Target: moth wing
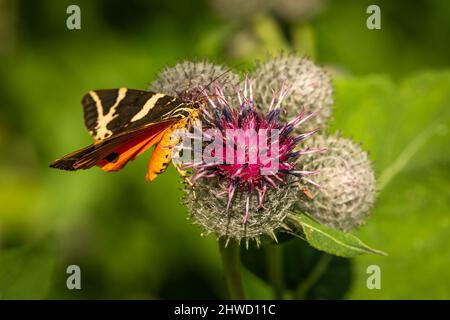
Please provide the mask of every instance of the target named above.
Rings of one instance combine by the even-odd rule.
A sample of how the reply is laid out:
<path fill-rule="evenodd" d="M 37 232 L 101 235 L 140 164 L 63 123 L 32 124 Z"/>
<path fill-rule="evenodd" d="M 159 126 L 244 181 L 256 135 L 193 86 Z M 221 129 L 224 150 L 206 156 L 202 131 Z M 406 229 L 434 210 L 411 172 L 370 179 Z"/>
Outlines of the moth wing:
<path fill-rule="evenodd" d="M 50 167 L 70 171 L 82 169 L 87 169 L 97 165 L 106 171 L 117 171 L 124 167 L 127 162 L 134 159 L 143 152 L 161 140 L 161 138 L 166 131 L 174 122 L 174 120 L 168 120 L 157 123 L 148 125 L 140 129 L 124 132 L 113 136 L 71 153 L 53 162 Z"/>
<path fill-rule="evenodd" d="M 101 141 L 117 134 L 139 128 L 150 123 L 154 123 L 173 118 L 180 119 L 183 115 L 180 113 L 173 113 L 178 109 L 192 105 L 179 99 L 163 94 L 140 90 L 123 88 L 115 89 L 95 90 L 88 93 L 83 97 L 82 102 L 84 114 L 84 122 L 89 132 L 96 141 Z"/>

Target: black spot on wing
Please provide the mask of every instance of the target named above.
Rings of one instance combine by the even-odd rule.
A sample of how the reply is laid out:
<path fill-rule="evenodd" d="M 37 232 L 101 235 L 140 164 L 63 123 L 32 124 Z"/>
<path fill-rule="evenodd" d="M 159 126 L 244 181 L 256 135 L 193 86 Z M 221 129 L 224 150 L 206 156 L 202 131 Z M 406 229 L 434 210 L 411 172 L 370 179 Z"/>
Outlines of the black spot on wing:
<path fill-rule="evenodd" d="M 120 155 L 116 152 L 111 152 L 113 153 L 108 154 L 104 159 L 109 162 L 112 163 L 118 160 L 119 156 Z"/>

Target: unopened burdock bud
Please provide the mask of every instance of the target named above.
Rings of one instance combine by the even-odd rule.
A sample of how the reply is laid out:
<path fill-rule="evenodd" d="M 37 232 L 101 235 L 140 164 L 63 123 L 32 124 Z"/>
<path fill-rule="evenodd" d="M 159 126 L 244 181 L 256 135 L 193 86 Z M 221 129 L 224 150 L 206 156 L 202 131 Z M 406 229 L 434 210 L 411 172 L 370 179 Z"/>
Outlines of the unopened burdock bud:
<path fill-rule="evenodd" d="M 322 153 L 317 153 L 299 158 L 298 165 L 304 170 L 317 170 L 318 174 L 314 176 L 314 181 L 320 185 L 320 189 L 316 188 L 309 188 L 315 198 L 310 199 L 301 193 L 297 205 L 299 209 L 327 225 L 344 231 L 348 231 L 362 224 L 368 216 L 373 205 L 375 196 L 375 182 L 374 173 L 366 152 L 358 145 L 349 139 L 342 138 L 337 135 L 328 136 L 320 135 L 315 135 L 304 144 L 312 148 L 326 146 L 327 150 Z"/>
<path fill-rule="evenodd" d="M 283 108 L 285 112 L 280 114 L 287 119 L 294 117 L 299 114 L 302 110 L 307 114 L 317 112 L 316 116 L 308 122 L 307 129 L 312 129 L 318 127 L 324 127 L 331 115 L 331 106 L 333 102 L 332 95 L 333 92 L 330 79 L 326 72 L 311 61 L 305 58 L 300 58 L 292 54 L 288 55 L 281 55 L 258 65 L 257 66 L 252 76 L 255 80 L 255 103 L 257 108 L 263 110 L 270 102 L 273 96 L 273 90 L 277 90 L 282 83 L 291 87 L 291 91 L 287 96 L 284 102 Z"/>
<path fill-rule="evenodd" d="M 185 61 L 177 64 L 173 67 L 168 67 L 158 74 L 149 89 L 155 92 L 159 92 L 181 98 L 185 98 L 186 92 L 190 92 L 194 95 L 212 83 L 213 81 L 222 85 L 226 93 L 230 93 L 234 91 L 234 87 L 240 82 L 240 77 L 228 68 L 205 60 L 199 62 Z"/>

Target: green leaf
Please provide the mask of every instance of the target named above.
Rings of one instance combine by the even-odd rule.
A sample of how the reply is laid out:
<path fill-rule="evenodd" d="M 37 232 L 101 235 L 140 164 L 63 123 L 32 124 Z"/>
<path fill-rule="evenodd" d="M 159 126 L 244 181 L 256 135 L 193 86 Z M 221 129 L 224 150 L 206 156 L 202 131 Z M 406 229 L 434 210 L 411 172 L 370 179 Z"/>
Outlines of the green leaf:
<path fill-rule="evenodd" d="M 51 281 L 54 265 L 54 257 L 48 248 L 33 249 L 29 247 L 21 247 L 21 248 L 5 250 L 0 251 L 0 299 L 42 299 L 46 297 Z"/>
<path fill-rule="evenodd" d="M 289 221 L 296 225 L 303 233 L 306 239 L 310 245 L 319 250 L 342 257 L 353 257 L 364 253 L 386 255 L 384 252 L 370 248 L 355 236 L 351 234 L 343 232 L 339 230 L 328 227 L 317 222 L 306 215 L 298 213 L 300 214 L 289 214 Z"/>
<path fill-rule="evenodd" d="M 336 101 L 333 129 L 342 131 L 344 136 L 351 136 L 367 150 L 374 164 L 379 184 L 378 198 L 369 221 L 354 234 L 381 248 L 390 253 L 388 258 L 374 255 L 362 255 L 354 258 L 353 281 L 348 297 L 358 299 L 448 299 L 450 295 L 450 272 L 448 266 L 450 254 L 450 160 L 449 138 L 450 120 L 450 72 L 422 72 L 396 84 L 387 76 L 373 76 L 335 79 Z M 381 272 L 382 290 L 370 290 L 366 287 L 367 269 L 369 265 L 379 265 Z"/>

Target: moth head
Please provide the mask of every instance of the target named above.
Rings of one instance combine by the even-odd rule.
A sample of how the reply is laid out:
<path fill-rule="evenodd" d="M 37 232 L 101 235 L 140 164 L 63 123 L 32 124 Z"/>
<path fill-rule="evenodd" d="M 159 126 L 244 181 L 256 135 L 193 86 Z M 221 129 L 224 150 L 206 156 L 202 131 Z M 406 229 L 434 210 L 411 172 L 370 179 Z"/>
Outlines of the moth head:
<path fill-rule="evenodd" d="M 206 99 L 202 99 L 198 100 L 195 104 L 194 102 L 194 106 L 197 110 L 198 109 L 202 110 L 206 108 L 207 103 Z"/>

